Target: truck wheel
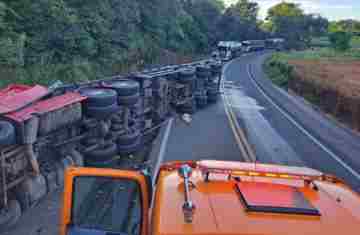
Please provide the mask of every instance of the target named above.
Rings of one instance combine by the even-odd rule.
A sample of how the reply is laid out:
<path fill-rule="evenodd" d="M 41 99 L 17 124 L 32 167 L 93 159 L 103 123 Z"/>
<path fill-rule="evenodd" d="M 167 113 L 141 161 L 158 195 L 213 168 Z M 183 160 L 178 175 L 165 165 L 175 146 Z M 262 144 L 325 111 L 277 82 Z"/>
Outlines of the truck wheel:
<path fill-rule="evenodd" d="M 141 149 L 141 148 L 143 144 L 141 138 L 138 138 L 135 143 L 134 143 L 130 145 L 118 145 L 118 153 L 121 155 L 127 155 L 136 152 Z"/>
<path fill-rule="evenodd" d="M 212 63 L 210 66 L 213 73 L 213 74 L 217 74 L 221 73 L 222 66 L 221 63 Z"/>
<path fill-rule="evenodd" d="M 205 107 L 207 104 L 207 96 L 200 96 L 196 98 L 197 106 L 201 108 Z"/>
<path fill-rule="evenodd" d="M 87 163 L 88 159 L 90 161 L 106 161 L 111 159 L 115 156 L 117 155 L 117 145 L 114 143 L 110 143 L 101 148 L 95 150 L 86 154 L 85 160 Z"/>
<path fill-rule="evenodd" d="M 106 81 L 102 83 L 103 86 L 107 88 L 110 88 L 116 91 L 119 97 L 120 96 L 131 96 L 139 92 L 140 86 L 139 82 L 133 80 L 127 79 L 118 79 L 120 80 L 110 81 Z"/>
<path fill-rule="evenodd" d="M 86 106 L 84 110 L 85 116 L 86 114 L 89 118 L 90 117 L 100 120 L 105 119 L 114 114 L 118 111 L 119 107 L 117 103 L 114 103 L 114 104 L 107 106 L 97 107 L 99 106 Z"/>
<path fill-rule="evenodd" d="M 195 70 L 188 69 L 186 70 L 180 71 L 178 79 L 179 84 L 180 83 L 190 83 L 194 81 L 196 79 L 195 74 Z"/>
<path fill-rule="evenodd" d="M 16 200 L 10 200 L 8 204 L 8 208 L 0 210 L 0 232 L 4 232 L 9 229 L 13 227 L 16 224 L 20 217 L 22 213 L 20 203 Z"/>
<path fill-rule="evenodd" d="M 217 89 L 212 89 L 208 90 L 208 101 L 211 103 L 215 103 L 218 99 L 219 95 L 218 97 L 218 93 Z"/>
<path fill-rule="evenodd" d="M 195 114 L 197 110 L 196 108 L 187 107 L 183 107 L 181 110 L 182 113 L 193 114 Z"/>
<path fill-rule="evenodd" d="M 136 129 L 132 133 L 119 136 L 118 135 L 117 141 L 118 145 L 126 145 L 124 146 L 130 145 L 136 142 L 137 140 L 140 136 L 140 130 Z"/>
<path fill-rule="evenodd" d="M 110 128 L 111 131 L 116 132 L 123 130 L 124 130 L 124 125 L 122 124 L 112 124 Z"/>
<path fill-rule="evenodd" d="M 82 144 L 86 146 L 87 147 L 93 146 L 94 145 L 98 143 L 99 141 L 99 139 L 94 137 L 90 138 L 86 138 L 86 139 L 82 141 Z"/>
<path fill-rule="evenodd" d="M 80 94 L 87 97 L 87 100 L 83 103 L 85 103 L 85 106 L 98 107 L 109 106 L 113 105 L 117 103 L 117 95 L 116 91 L 111 89 L 91 88 L 84 88 L 79 90 Z"/>
<path fill-rule="evenodd" d="M 10 122 L 4 121 L 0 121 L 0 146 L 9 145 L 15 144 L 16 140 L 15 128 Z"/>
<path fill-rule="evenodd" d="M 136 93 L 136 94 L 128 96 L 119 96 L 118 103 L 121 105 L 128 106 L 132 106 L 137 104 L 140 98 L 140 94 L 138 93 Z"/>

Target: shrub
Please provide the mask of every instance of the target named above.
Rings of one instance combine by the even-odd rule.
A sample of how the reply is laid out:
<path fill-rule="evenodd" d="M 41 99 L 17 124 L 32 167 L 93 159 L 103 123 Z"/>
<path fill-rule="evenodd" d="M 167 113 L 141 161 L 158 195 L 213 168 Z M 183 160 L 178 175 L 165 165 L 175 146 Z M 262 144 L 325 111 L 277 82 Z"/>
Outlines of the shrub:
<path fill-rule="evenodd" d="M 273 83 L 281 87 L 288 87 L 289 80 L 290 81 L 293 77 L 293 66 L 289 65 L 286 61 L 281 59 L 281 57 L 276 54 L 275 54 L 267 60 L 264 65 L 265 72 L 266 72 Z"/>

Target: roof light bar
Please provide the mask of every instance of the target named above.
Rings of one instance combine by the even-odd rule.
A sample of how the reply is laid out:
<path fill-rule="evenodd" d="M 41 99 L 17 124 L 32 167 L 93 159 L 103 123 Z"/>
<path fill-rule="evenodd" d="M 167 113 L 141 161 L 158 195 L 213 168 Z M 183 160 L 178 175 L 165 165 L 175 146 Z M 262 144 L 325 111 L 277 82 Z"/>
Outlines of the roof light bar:
<path fill-rule="evenodd" d="M 324 180 L 325 176 L 324 174 L 316 170 L 310 168 L 302 167 L 293 167 L 276 165 L 252 163 L 232 162 L 206 161 L 198 161 L 197 167 L 201 170 L 204 175 L 212 174 L 227 174 L 233 176 L 244 176 L 261 177 L 276 178 L 296 180 L 305 180 L 309 181 L 318 180 Z"/>

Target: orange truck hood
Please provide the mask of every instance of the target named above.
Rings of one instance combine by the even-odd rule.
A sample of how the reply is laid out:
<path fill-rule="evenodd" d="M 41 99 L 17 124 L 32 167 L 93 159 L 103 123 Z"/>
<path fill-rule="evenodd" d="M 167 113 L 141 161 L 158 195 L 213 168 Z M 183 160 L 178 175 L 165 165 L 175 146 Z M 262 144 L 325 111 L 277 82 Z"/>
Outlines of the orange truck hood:
<path fill-rule="evenodd" d="M 296 187 L 314 207 L 318 209 L 322 216 L 253 212 L 247 212 L 236 189 L 236 181 L 230 180 L 223 176 L 218 176 L 206 183 L 199 170 L 194 170 L 191 180 L 195 186 L 190 192 L 191 198 L 196 207 L 192 223 L 185 223 L 182 207 L 184 202 L 183 183 L 176 171 L 162 171 L 159 176 L 152 217 L 152 231 L 154 235 L 208 235 L 212 234 L 231 235 L 282 235 L 289 234 L 293 235 L 316 234 L 336 235 L 341 234 L 358 234 L 360 230 L 360 199 L 358 195 L 341 183 L 321 182 L 315 182 L 318 187 L 318 191 L 300 181 L 293 181 L 266 179 L 268 182 Z"/>

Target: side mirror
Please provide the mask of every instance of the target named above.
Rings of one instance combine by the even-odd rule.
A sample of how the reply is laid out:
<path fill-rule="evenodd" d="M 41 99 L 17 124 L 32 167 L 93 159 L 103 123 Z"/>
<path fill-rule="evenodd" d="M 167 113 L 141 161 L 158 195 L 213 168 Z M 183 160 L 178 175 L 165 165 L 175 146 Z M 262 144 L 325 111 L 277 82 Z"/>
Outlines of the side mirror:
<path fill-rule="evenodd" d="M 68 168 L 65 173 L 65 179 L 61 225 L 60 232 L 61 235 L 84 235 L 103 234 L 110 233 L 116 235 L 146 235 L 148 227 L 149 199 L 150 194 L 146 177 L 139 172 L 110 169 L 84 168 Z"/>

